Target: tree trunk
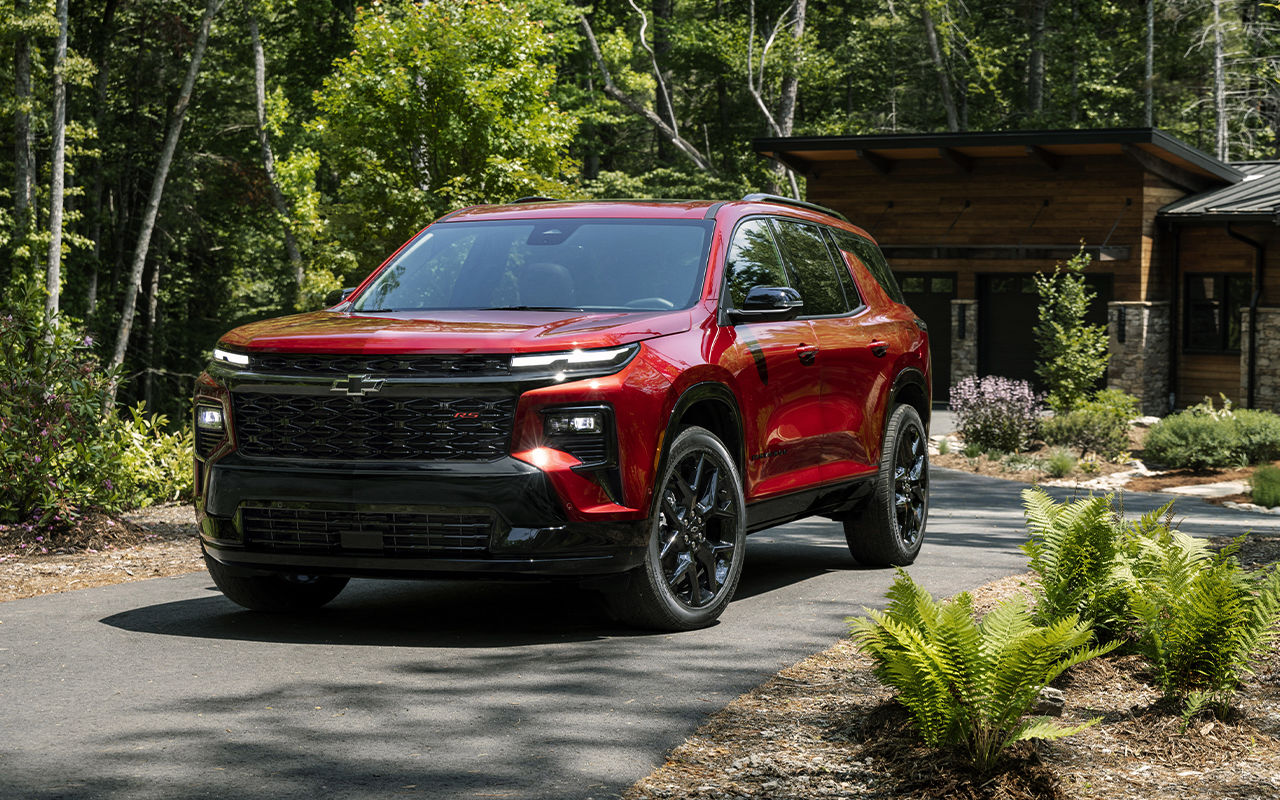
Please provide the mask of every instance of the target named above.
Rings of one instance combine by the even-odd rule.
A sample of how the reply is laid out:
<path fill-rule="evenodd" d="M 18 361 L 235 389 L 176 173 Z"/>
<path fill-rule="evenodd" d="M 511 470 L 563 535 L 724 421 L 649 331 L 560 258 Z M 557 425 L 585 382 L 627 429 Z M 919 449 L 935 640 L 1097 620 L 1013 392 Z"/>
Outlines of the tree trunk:
<path fill-rule="evenodd" d="M 1214 73 L 1214 104 L 1216 115 L 1215 155 L 1221 161 L 1226 161 L 1228 157 L 1227 117 L 1224 60 L 1224 45 L 1221 18 L 1221 0 L 1213 0 Z"/>
<path fill-rule="evenodd" d="M 926 40 L 930 55 L 939 83 L 940 93 L 947 119 L 948 130 L 954 132 L 960 130 L 958 116 L 950 85 L 950 77 L 940 50 L 936 29 L 929 6 L 930 0 L 924 0 L 921 5 L 921 11 Z"/>
<path fill-rule="evenodd" d="M 51 163 L 50 213 L 49 220 L 51 239 L 48 254 L 46 277 L 45 320 L 50 323 L 58 316 L 60 301 L 63 221 L 65 186 L 65 147 L 66 83 L 64 74 L 67 48 L 68 16 L 68 0 L 57 0 L 56 13 L 59 29 L 55 51 L 54 78 L 53 140 Z"/>
<path fill-rule="evenodd" d="M 799 77 L 794 63 L 789 61 L 783 77 L 778 109 L 778 124 L 782 137 L 791 136 L 794 129 L 795 114 L 798 101 Z M 807 9 L 807 0 L 795 0 L 791 29 L 792 38 L 798 47 L 804 35 Z M 794 174 L 780 162 L 774 162 L 774 171 L 776 178 L 781 178 L 785 172 L 789 180 L 793 197 L 801 200 Z"/>
<path fill-rule="evenodd" d="M 294 273 L 295 287 L 295 306 L 300 301 L 304 276 L 302 257 L 290 225 L 291 210 L 280 188 L 275 168 L 273 153 L 266 124 L 265 93 L 265 59 L 256 14 L 251 14 L 249 21 L 254 58 L 254 74 L 258 140 L 273 202 L 281 218 L 287 254 Z"/>
<path fill-rule="evenodd" d="M 15 43 L 15 110 L 14 114 L 15 148 L 15 180 L 14 205 L 15 242 L 20 243 L 29 235 L 35 184 L 35 165 L 32 150 L 32 136 L 30 122 L 32 95 L 31 56 L 30 34 L 24 29 L 18 33 Z M 30 0 L 15 0 L 15 16 L 24 20 L 29 14 Z"/>
<path fill-rule="evenodd" d="M 86 298 L 86 318 L 92 321 L 96 312 L 99 277 L 101 266 L 101 251 L 104 184 L 104 157 L 100 155 L 95 160 L 91 200 L 93 219 L 91 231 L 92 253 Z M 95 127 L 98 137 L 102 136 L 106 118 L 109 60 L 107 54 L 113 31 L 113 20 L 118 0 L 107 0 L 101 21 L 96 49 L 98 71 L 95 77 Z"/>
<path fill-rule="evenodd" d="M 1029 24 L 1030 25 L 1027 93 L 1029 114 L 1037 117 L 1043 110 L 1045 74 L 1045 61 L 1044 38 L 1048 0 L 1032 0 Z"/>
<path fill-rule="evenodd" d="M 147 409 L 153 412 L 155 361 L 155 335 L 157 322 L 158 296 L 162 268 L 168 248 L 162 246 L 160 257 L 152 260 L 150 275 L 150 284 L 147 299 L 147 317 L 144 338 L 144 347 L 146 355 L 146 370 L 144 374 L 144 402 Z"/>
<path fill-rule="evenodd" d="M 661 72 L 661 83 L 671 86 L 671 70 L 667 67 L 671 46 L 671 27 L 674 16 L 674 0 L 653 0 L 651 6 L 654 27 L 653 45 L 655 68 Z M 664 119 L 672 122 L 676 118 L 670 95 L 666 92 L 659 91 L 655 93 L 655 112 Z M 674 166 L 679 154 L 674 146 L 663 137 L 659 137 L 657 142 L 658 150 L 658 159 L 664 166 Z"/>
<path fill-rule="evenodd" d="M 1149 128 L 1154 126 L 1154 41 L 1155 37 L 1154 12 L 1155 0 L 1146 0 L 1145 4 L 1146 18 L 1145 64 L 1144 75 L 1144 125 Z"/>
<path fill-rule="evenodd" d="M 207 0 L 207 5 L 180 93 L 176 103 L 154 176 L 133 255 L 114 352 L 109 363 L 114 368 L 123 364 L 137 306 L 137 298 L 151 238 L 154 228 L 164 187 L 181 132 L 187 108 L 190 103 L 212 23 L 225 0 Z M 118 388 L 118 379 L 113 379 L 108 400 L 113 406 Z"/>

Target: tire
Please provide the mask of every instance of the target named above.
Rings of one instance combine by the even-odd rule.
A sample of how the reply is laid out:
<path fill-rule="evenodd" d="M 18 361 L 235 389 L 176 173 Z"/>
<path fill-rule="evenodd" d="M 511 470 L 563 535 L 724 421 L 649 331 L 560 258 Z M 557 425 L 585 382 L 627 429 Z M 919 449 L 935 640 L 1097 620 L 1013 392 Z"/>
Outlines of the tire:
<path fill-rule="evenodd" d="M 893 410 L 885 430 L 884 444 L 874 490 L 862 512 L 855 520 L 844 522 L 845 536 L 851 555 L 862 564 L 869 566 L 905 566 L 914 562 L 923 541 L 928 510 L 928 452 L 926 432 L 918 412 L 910 405 L 898 405 Z"/>
<path fill-rule="evenodd" d="M 650 522 L 650 532 L 644 564 L 626 574 L 618 584 L 605 591 L 608 607 L 615 619 L 634 626 L 667 631 L 693 630 L 714 624 L 736 591 L 745 555 L 746 517 L 742 483 L 732 457 L 721 441 L 702 427 L 683 428 L 670 444 L 655 489 Z"/>
<path fill-rule="evenodd" d="M 245 608 L 256 611 L 274 613 L 294 613 L 317 609 L 334 599 L 348 583 L 349 578 L 343 577 L 284 574 L 248 574 L 229 567 L 204 553 L 207 568 L 216 585 L 228 599 Z"/>

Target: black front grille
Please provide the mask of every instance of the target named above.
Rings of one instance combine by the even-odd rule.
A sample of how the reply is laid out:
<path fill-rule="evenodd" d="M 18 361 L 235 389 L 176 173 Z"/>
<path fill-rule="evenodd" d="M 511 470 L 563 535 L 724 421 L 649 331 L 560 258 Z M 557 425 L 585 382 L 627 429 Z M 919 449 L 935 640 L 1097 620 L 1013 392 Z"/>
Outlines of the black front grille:
<path fill-rule="evenodd" d="M 426 557 L 445 555 L 476 557 L 487 553 L 495 518 L 490 514 L 481 512 L 328 510 L 304 508 L 246 507 L 241 510 L 247 548 L 261 551 L 318 554 L 355 553 Z"/>
<path fill-rule="evenodd" d="M 607 444 L 604 434 L 568 434 L 551 440 L 548 445 L 572 455 L 584 464 L 596 464 L 606 462 L 608 453 Z"/>
<path fill-rule="evenodd" d="M 197 427 L 195 431 L 195 446 L 197 454 L 203 457 L 209 456 L 222 442 L 224 438 L 224 432 L 220 430 L 213 430 Z"/>
<path fill-rule="evenodd" d="M 491 461 L 506 455 L 515 405 L 515 398 L 433 397 L 352 397 L 345 395 L 285 395 L 235 391 L 233 395 L 233 419 L 240 452 L 246 456 L 338 460 L 426 460 Z"/>
<path fill-rule="evenodd" d="M 498 354 L 393 355 L 350 356 L 261 353 L 250 355 L 250 370 L 257 372 L 276 375 L 298 375 L 343 376 L 355 374 L 370 374 L 375 377 L 459 378 L 510 375 L 510 356 Z"/>

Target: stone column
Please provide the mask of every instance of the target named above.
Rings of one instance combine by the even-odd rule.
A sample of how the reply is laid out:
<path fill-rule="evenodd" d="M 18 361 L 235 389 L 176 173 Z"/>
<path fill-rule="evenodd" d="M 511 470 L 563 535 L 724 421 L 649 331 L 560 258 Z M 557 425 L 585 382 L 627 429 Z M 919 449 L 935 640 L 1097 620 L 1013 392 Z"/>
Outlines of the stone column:
<path fill-rule="evenodd" d="M 1108 388 L 1124 391 L 1138 398 L 1141 413 L 1147 415 L 1163 415 L 1169 411 L 1169 364 L 1171 325 L 1169 302 L 1124 301 L 1108 302 L 1109 342 Z"/>
<path fill-rule="evenodd" d="M 974 299 L 951 299 L 951 373 L 948 385 L 954 386 L 961 379 L 977 375 L 978 355 L 977 339 L 978 317 L 978 301 Z"/>
<path fill-rule="evenodd" d="M 1253 408 L 1271 411 L 1280 411 L 1280 308 L 1270 307 L 1258 307 L 1257 354 L 1257 368 Z M 1252 322 L 1250 310 L 1246 307 L 1241 312 L 1240 400 L 1242 405 L 1248 402 L 1249 338 Z"/>

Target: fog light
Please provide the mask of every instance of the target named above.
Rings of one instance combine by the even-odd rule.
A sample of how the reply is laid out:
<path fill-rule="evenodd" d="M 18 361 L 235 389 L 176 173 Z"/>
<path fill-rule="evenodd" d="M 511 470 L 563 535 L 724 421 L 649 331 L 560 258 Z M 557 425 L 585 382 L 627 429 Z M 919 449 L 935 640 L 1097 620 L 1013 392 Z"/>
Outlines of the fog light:
<path fill-rule="evenodd" d="M 196 409 L 196 426 L 202 429 L 216 431 L 222 431 L 224 428 L 224 417 L 222 408 L 203 405 L 199 405 Z"/>
<path fill-rule="evenodd" d="M 598 434 L 604 432 L 604 415 L 600 412 L 565 412 L 561 413 L 549 414 L 545 417 L 545 432 L 547 436 L 552 437 L 571 434 Z"/>

